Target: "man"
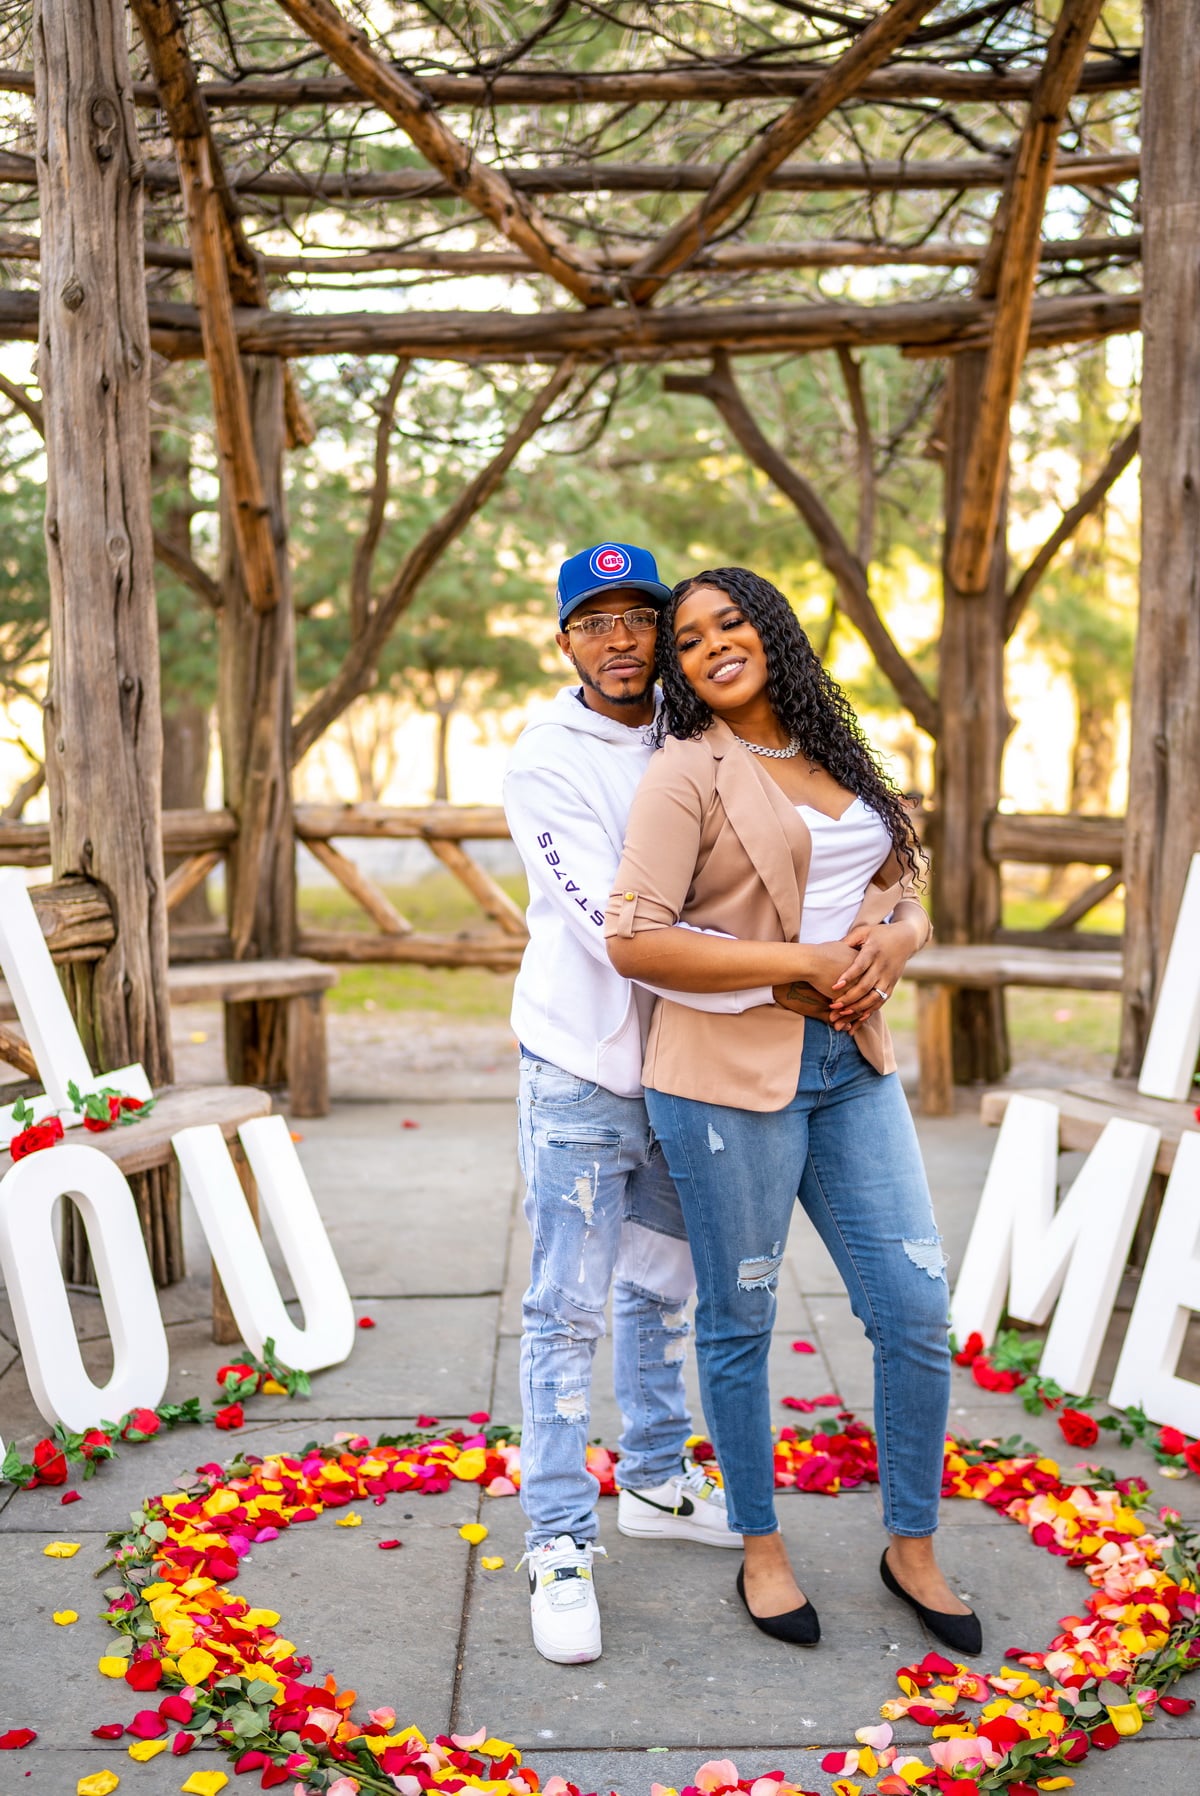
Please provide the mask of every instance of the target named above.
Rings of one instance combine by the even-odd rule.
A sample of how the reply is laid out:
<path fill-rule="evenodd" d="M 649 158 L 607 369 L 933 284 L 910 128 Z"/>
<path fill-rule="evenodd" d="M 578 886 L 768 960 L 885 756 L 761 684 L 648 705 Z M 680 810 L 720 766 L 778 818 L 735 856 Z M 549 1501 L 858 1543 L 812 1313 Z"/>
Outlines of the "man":
<path fill-rule="evenodd" d="M 600 1618 L 591 1575 L 597 1535 L 596 1481 L 585 1468 L 592 1364 L 612 1288 L 615 1391 L 623 1416 L 617 1528 L 625 1535 L 742 1546 L 727 1524 L 723 1491 L 683 1454 L 691 1426 L 682 1383 L 693 1273 L 679 1202 L 646 1116 L 641 1087 L 642 1048 L 654 995 L 614 973 L 601 933 L 605 904 L 617 870 L 631 801 L 652 752 L 647 731 L 655 716 L 654 653 L 658 611 L 670 597 L 648 550 L 606 542 L 574 555 L 561 567 L 557 592 L 560 648 L 580 678 L 525 728 L 513 752 L 504 786 L 505 812 L 530 880 L 529 942 L 515 986 L 512 1023 L 521 1046 L 520 1151 L 533 1244 L 530 1285 L 524 1297 L 521 1372 L 523 1411 L 521 1500 L 530 1524 L 526 1538 L 534 1644 L 544 1657 L 562 1663 L 591 1661 L 601 1652 Z M 737 1011 L 772 998 L 766 992 L 671 996 L 698 1008 Z"/>

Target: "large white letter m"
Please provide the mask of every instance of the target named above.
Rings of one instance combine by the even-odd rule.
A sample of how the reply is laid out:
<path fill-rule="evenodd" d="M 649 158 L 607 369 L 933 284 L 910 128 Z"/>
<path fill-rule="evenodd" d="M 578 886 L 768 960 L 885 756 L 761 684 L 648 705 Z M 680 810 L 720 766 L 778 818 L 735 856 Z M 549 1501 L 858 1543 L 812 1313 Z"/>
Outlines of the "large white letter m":
<path fill-rule="evenodd" d="M 1016 1319 L 1042 1325 L 1059 1300 L 1040 1363 L 1040 1375 L 1073 1393 L 1086 1393 L 1090 1388 L 1159 1143 L 1159 1131 L 1149 1124 L 1123 1119 L 1110 1119 L 1062 1203 L 1056 1205 L 1059 1111 L 1053 1102 L 1017 1095 L 1008 1103 L 952 1303 L 951 1323 L 960 1342 L 975 1330 L 990 1342 L 1005 1308 Z"/>

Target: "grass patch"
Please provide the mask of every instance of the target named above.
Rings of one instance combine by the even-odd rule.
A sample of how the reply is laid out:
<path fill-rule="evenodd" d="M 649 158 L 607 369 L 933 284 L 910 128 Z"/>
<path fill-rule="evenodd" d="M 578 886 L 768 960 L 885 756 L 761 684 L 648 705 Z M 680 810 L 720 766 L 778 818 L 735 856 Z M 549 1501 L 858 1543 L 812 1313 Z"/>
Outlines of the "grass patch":
<path fill-rule="evenodd" d="M 473 1020 L 504 1021 L 509 1015 L 514 975 L 473 968 L 430 968 L 421 965 L 341 965 L 338 982 L 327 996 L 330 1010 L 341 1013 L 369 1011 L 416 1011 Z M 408 885 L 384 885 L 388 898 L 419 932 L 475 937 L 495 933 L 496 926 L 482 914 L 466 889 L 449 873 L 436 874 Z M 375 924 L 339 885 L 302 887 L 298 896 L 301 927 L 346 930 L 364 934 L 375 933 Z M 529 898 L 523 876 L 502 876 L 497 883 L 523 908 Z"/>

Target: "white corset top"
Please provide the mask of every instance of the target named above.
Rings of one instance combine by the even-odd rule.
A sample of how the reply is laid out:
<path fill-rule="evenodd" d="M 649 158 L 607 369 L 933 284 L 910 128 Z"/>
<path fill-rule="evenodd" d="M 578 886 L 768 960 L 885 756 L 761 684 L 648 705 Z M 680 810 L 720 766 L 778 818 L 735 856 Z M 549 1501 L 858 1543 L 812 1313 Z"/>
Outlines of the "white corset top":
<path fill-rule="evenodd" d="M 796 806 L 812 837 L 811 860 L 804 894 L 799 942 L 813 944 L 840 940 L 853 925 L 871 878 L 887 858 L 892 845 L 890 835 L 881 817 L 856 796 L 841 817 L 835 820 L 816 808 L 801 804 Z"/>

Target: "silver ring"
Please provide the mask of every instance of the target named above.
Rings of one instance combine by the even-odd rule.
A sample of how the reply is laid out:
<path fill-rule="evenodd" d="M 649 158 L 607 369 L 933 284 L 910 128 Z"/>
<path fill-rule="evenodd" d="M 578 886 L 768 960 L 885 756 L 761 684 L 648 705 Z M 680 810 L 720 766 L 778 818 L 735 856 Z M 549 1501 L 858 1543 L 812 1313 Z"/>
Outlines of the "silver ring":
<path fill-rule="evenodd" d="M 886 1002 L 891 995 L 877 986 L 872 988 L 876 994 L 880 996 L 882 1002 Z"/>

